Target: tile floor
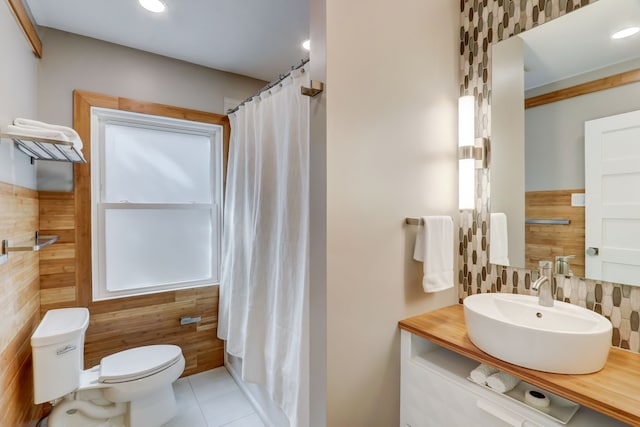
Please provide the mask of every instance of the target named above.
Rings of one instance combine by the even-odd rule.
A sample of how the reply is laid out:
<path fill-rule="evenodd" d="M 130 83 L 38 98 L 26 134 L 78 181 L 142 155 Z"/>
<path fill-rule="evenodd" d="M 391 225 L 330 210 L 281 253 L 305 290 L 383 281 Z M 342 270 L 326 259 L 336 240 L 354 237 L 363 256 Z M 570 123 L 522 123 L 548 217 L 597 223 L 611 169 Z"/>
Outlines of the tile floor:
<path fill-rule="evenodd" d="M 228 372 L 223 366 L 215 369 L 179 379 L 174 383 L 174 387 L 178 409 L 176 417 L 162 427 L 265 427 L 254 409 Z"/>

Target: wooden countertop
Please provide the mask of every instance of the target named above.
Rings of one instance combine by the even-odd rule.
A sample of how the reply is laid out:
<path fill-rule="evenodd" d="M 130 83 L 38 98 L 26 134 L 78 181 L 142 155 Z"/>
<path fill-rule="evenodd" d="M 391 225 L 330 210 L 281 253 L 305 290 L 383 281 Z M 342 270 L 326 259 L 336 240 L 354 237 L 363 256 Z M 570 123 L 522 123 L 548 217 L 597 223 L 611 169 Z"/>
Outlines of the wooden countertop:
<path fill-rule="evenodd" d="M 532 384 L 552 392 L 587 407 L 634 426 L 640 426 L 640 354 L 612 347 L 605 367 L 597 373 L 581 375 L 573 375 L 555 374 L 527 369 L 497 359 L 478 349 L 468 338 L 464 317 L 463 306 L 459 304 L 399 321 L 400 328 L 474 360 L 494 367 Z"/>

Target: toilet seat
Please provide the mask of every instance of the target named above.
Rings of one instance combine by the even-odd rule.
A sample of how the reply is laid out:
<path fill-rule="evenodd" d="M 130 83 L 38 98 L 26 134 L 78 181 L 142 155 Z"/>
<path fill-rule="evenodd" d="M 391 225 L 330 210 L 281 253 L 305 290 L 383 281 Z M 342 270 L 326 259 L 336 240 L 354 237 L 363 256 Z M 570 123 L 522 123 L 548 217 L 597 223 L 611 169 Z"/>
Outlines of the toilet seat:
<path fill-rule="evenodd" d="M 100 369 L 98 381 L 102 383 L 112 384 L 133 381 L 150 376 L 164 370 L 178 362 L 182 357 L 182 353 L 180 347 L 173 345 L 149 345 L 135 348 L 119 352 L 103 358 L 100 364 Z"/>

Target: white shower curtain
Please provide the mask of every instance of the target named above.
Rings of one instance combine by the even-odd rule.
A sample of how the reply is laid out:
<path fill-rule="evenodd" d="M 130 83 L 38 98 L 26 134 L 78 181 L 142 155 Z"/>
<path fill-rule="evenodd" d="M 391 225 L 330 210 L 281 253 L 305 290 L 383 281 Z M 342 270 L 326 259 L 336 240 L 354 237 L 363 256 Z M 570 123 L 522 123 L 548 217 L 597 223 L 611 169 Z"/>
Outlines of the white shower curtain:
<path fill-rule="evenodd" d="M 302 68 L 294 71 L 279 85 L 255 98 L 230 116 L 231 134 L 225 203 L 219 311 L 218 336 L 226 342 L 226 352 L 243 359 L 242 376 L 244 381 L 261 384 L 273 400 L 289 418 L 291 427 L 303 426 L 307 417 L 308 369 L 308 323 L 305 295 L 308 285 L 309 212 L 308 193 L 309 169 L 309 98 L 300 94 L 300 87 L 308 84 L 308 71 Z"/>

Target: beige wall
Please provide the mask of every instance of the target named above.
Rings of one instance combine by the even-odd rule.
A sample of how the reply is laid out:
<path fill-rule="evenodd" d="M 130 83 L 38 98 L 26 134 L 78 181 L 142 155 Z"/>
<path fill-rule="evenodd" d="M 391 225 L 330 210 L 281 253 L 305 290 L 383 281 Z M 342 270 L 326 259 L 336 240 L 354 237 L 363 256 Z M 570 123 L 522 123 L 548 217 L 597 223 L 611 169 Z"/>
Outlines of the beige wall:
<path fill-rule="evenodd" d="M 0 6 L 0 54 L 3 64 L 0 68 L 0 129 L 11 123 L 17 117 L 34 117 L 37 109 L 36 85 L 37 79 L 37 59 L 5 1 Z M 0 143 L 0 181 L 35 189 L 35 168 L 31 165 L 28 157 L 17 150 L 11 140 L 3 139 Z"/>
<path fill-rule="evenodd" d="M 422 264 L 412 261 L 412 254 L 416 228 L 402 224 L 407 216 L 446 214 L 457 219 L 457 130 L 459 3 L 450 0 L 410 1 L 392 5 L 388 2 L 326 0 L 326 128 L 327 280 L 327 426 L 398 426 L 400 394 L 400 343 L 397 323 L 400 319 L 457 302 L 457 289 L 434 294 L 424 294 L 421 285 Z"/>
<path fill-rule="evenodd" d="M 525 191 L 540 191 L 585 188 L 585 158 L 584 127 L 586 121 L 624 113 L 640 109 L 640 83 L 633 83 L 555 102 L 525 110 L 524 138 L 525 142 Z"/>
<path fill-rule="evenodd" d="M 38 104 L 37 119 L 71 127 L 73 114 L 72 91 L 76 89 L 164 104 L 222 114 L 225 97 L 234 99 L 243 100 L 265 85 L 264 81 L 224 72 L 86 37 L 47 28 L 39 28 L 43 42 L 44 54 L 38 66 Z M 42 190 L 69 191 L 74 187 L 71 165 L 52 162 L 38 162 L 38 188 Z"/>
<path fill-rule="evenodd" d="M 326 352 L 327 338 L 327 187 L 327 110 L 327 92 L 310 99 L 310 166 L 309 170 L 310 180 L 310 205 L 309 292 L 304 301 L 308 304 L 309 328 L 312 332 L 309 337 L 309 427 L 327 427 L 327 356 Z M 312 0 L 310 4 L 310 38 L 312 42 L 310 69 L 311 79 L 326 82 L 326 0 Z"/>
<path fill-rule="evenodd" d="M 40 28 L 45 53 L 39 65 L 38 94 L 38 116 L 42 120 L 71 126 L 72 118 L 72 90 L 77 89 L 165 104 L 223 114 L 223 97 L 244 99 L 263 86 L 265 82 L 184 62 L 177 60 L 113 44 L 48 28 Z"/>

